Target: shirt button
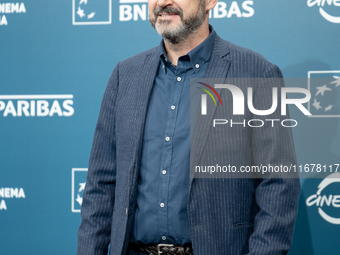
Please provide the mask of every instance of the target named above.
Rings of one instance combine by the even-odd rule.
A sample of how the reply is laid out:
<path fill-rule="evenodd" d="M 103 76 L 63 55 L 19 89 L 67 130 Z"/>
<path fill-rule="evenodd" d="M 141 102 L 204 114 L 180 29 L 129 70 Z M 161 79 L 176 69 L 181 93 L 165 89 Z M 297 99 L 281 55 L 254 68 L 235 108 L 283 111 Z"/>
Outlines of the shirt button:
<path fill-rule="evenodd" d="M 166 170 L 163 170 L 162 173 L 164 176 L 166 174 Z"/>
<path fill-rule="evenodd" d="M 166 139 L 166 141 L 170 141 L 170 137 L 166 137 L 165 141 Z"/>
<path fill-rule="evenodd" d="M 166 237 L 164 236 L 162 236 L 162 240 L 166 240 Z"/>
<path fill-rule="evenodd" d="M 181 81 L 181 77 L 177 77 L 177 81 L 180 82 Z"/>
<path fill-rule="evenodd" d="M 172 111 L 173 110 L 176 108 L 173 104 L 171 107 Z"/>
<path fill-rule="evenodd" d="M 164 203 L 160 203 L 160 207 L 164 208 L 162 207 L 164 207 Z"/>
<path fill-rule="evenodd" d="M 201 65 L 197 64 L 194 66 L 198 69 L 200 66 Z"/>
<path fill-rule="evenodd" d="M 165 65 L 162 65 L 163 70 L 165 67 Z"/>

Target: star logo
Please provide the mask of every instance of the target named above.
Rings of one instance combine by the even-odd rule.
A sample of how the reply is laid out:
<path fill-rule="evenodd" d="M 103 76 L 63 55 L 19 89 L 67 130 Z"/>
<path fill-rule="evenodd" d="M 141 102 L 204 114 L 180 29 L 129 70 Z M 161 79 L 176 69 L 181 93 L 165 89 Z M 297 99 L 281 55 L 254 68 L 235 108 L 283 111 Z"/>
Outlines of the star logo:
<path fill-rule="evenodd" d="M 77 194 L 77 196 L 76 200 L 81 207 L 83 199 L 83 198 L 79 196 L 81 195 Z"/>
<path fill-rule="evenodd" d="M 72 171 L 72 206 L 71 210 L 75 213 L 79 213 L 81 210 L 81 206 L 83 202 L 83 193 L 86 186 L 86 182 L 87 170 L 86 168 L 73 168 Z"/>
<path fill-rule="evenodd" d="M 72 25 L 106 25 L 112 23 L 112 0 L 103 0 L 99 1 L 91 0 L 72 0 Z"/>
<path fill-rule="evenodd" d="M 83 18 L 85 16 L 84 11 L 84 9 L 83 11 L 79 5 L 78 7 L 77 16 L 78 14 L 80 18 Z"/>
<path fill-rule="evenodd" d="M 340 105 L 337 106 L 337 102 L 340 103 L 340 88 L 337 88 L 340 86 L 340 71 L 310 71 L 308 74 L 308 88 L 312 95 L 311 101 L 308 104 L 308 109 L 313 115 L 309 117 L 340 117 L 339 112 Z M 338 73 L 339 75 L 334 75 Z"/>
<path fill-rule="evenodd" d="M 79 183 L 80 188 L 79 189 L 78 191 L 79 193 L 82 192 L 85 188 L 86 183 Z"/>
<path fill-rule="evenodd" d="M 333 107 L 333 105 L 329 105 L 329 106 L 325 108 L 325 111 L 330 111 Z"/>
<path fill-rule="evenodd" d="M 340 77 L 338 76 L 334 76 L 332 77 L 336 80 L 330 83 L 333 84 L 335 84 L 335 88 L 336 87 L 340 86 Z"/>
<path fill-rule="evenodd" d="M 92 13 L 88 15 L 88 19 L 92 19 L 95 15 L 95 12 L 92 12 Z"/>
<path fill-rule="evenodd" d="M 323 107 L 320 106 L 320 102 L 317 102 L 316 98 L 314 98 L 314 102 L 313 105 L 316 109 L 317 110 L 321 109 Z"/>
<path fill-rule="evenodd" d="M 326 91 L 330 91 L 333 89 L 328 88 L 327 85 L 325 85 L 321 87 L 316 87 L 318 90 L 315 96 L 318 96 L 320 93 L 323 97 L 325 92 Z"/>

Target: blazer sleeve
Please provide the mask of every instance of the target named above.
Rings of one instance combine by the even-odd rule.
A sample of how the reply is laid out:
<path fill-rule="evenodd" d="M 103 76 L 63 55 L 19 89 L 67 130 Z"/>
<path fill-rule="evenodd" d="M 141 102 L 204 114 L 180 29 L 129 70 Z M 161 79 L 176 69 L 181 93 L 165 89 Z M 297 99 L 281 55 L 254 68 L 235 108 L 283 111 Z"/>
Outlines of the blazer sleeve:
<path fill-rule="evenodd" d="M 110 78 L 102 101 L 101 108 L 94 136 L 85 188 L 83 195 L 83 201 L 81 209 L 81 214 L 82 220 L 78 232 L 78 247 L 77 254 L 80 255 L 106 255 L 108 251 L 108 246 L 110 242 L 111 228 L 111 222 L 113 210 L 115 194 L 116 172 L 116 151 L 115 146 L 116 142 L 115 133 L 115 105 L 119 83 L 118 79 L 119 67 L 118 63 Z"/>
<path fill-rule="evenodd" d="M 255 198 L 258 208 L 258 212 L 255 218 L 254 225 L 254 231 L 250 237 L 249 242 L 249 251 L 248 255 L 262 255 L 287 254 L 292 244 L 293 234 L 300 192 L 300 184 L 298 173 L 294 173 L 293 168 L 297 163 L 291 127 L 284 127 L 281 122 L 285 119 L 290 119 L 288 112 L 286 116 L 281 116 L 281 106 L 280 93 L 284 83 L 281 71 L 277 66 L 270 64 L 258 83 L 257 89 L 253 96 L 254 108 L 265 110 L 272 108 L 272 87 L 278 87 L 278 106 L 276 111 L 269 116 L 262 116 L 254 115 L 253 119 L 262 119 L 266 124 L 260 128 L 253 128 L 251 137 L 252 155 L 252 164 L 258 166 L 286 167 L 290 168 L 290 172 L 286 173 L 269 173 L 259 176 L 255 193 Z M 284 122 L 284 126 L 289 126 L 289 122 Z M 275 119 L 275 122 L 268 121 L 268 119 Z"/>

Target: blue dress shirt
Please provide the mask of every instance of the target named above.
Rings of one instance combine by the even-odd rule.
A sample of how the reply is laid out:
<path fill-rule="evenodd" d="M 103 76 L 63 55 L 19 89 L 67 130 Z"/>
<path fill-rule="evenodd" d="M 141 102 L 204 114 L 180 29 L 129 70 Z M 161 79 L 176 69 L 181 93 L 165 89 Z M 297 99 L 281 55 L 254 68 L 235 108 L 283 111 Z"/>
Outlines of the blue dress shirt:
<path fill-rule="evenodd" d="M 187 205 L 189 189 L 190 153 L 190 78 L 204 78 L 206 75 L 216 33 L 211 27 L 211 33 L 207 39 L 186 55 L 179 58 L 177 67 L 174 66 L 168 58 L 162 40 L 160 50 L 160 63 L 149 101 L 144 131 L 142 153 L 138 186 L 137 203 L 132 232 L 131 242 L 136 243 L 148 244 L 171 243 L 178 245 L 183 245 L 191 242 Z"/>

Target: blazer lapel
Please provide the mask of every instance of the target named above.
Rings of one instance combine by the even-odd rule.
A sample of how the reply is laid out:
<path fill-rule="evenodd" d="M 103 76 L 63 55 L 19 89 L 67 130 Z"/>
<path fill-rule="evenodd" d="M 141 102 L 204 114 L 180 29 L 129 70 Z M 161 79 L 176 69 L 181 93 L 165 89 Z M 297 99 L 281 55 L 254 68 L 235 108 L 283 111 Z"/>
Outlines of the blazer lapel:
<path fill-rule="evenodd" d="M 144 128 L 147 111 L 149 99 L 160 62 L 158 54 L 159 50 L 157 46 L 154 51 L 147 55 L 145 61 L 142 65 L 143 67 L 139 70 L 138 75 L 139 79 L 138 92 L 135 104 L 135 109 L 136 109 L 134 118 L 136 121 L 136 127 L 135 145 L 134 147 L 135 151 L 134 168 L 138 171 L 134 171 L 134 180 L 138 179 L 139 167 L 143 136 L 144 132 Z M 132 180 L 132 184 L 134 183 Z"/>
<path fill-rule="evenodd" d="M 201 115 L 200 110 L 196 118 L 196 120 L 193 137 L 191 144 L 190 159 L 190 173 L 189 194 L 190 198 L 190 194 L 193 180 L 195 176 L 193 170 L 194 163 L 199 161 L 203 151 L 209 132 L 212 126 L 215 110 L 216 112 L 216 107 L 213 100 L 207 100 L 207 115 Z M 229 53 L 229 48 L 227 43 L 223 39 L 216 35 L 213 49 L 206 77 L 208 79 L 219 79 L 218 81 L 227 77 L 228 71 L 230 67 L 231 63 L 226 57 Z M 217 93 L 220 94 L 222 93 L 222 89 L 216 89 Z M 210 84 L 208 85 L 214 86 L 214 84 Z"/>

